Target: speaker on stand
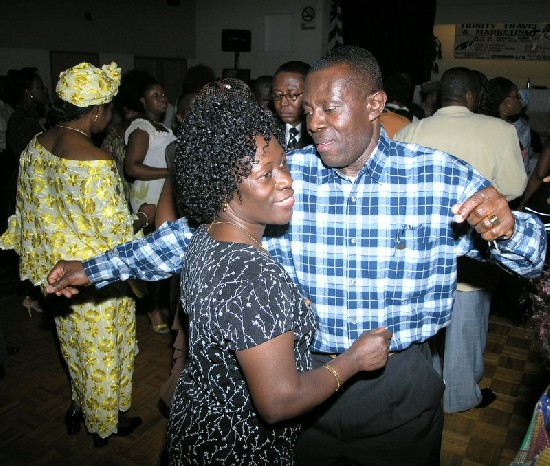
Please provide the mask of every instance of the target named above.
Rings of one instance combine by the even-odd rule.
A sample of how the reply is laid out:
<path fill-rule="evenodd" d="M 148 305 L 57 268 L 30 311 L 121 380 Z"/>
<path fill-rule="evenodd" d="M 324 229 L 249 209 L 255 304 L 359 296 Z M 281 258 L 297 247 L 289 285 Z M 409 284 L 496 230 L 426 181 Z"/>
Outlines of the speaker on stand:
<path fill-rule="evenodd" d="M 234 69 L 223 69 L 223 77 L 236 77 L 245 81 L 249 81 L 250 77 L 250 70 L 239 70 L 239 57 L 241 52 L 250 52 L 251 48 L 251 30 L 246 30 L 226 29 L 222 31 L 222 51 L 229 52 L 234 52 L 235 55 L 234 60 Z"/>

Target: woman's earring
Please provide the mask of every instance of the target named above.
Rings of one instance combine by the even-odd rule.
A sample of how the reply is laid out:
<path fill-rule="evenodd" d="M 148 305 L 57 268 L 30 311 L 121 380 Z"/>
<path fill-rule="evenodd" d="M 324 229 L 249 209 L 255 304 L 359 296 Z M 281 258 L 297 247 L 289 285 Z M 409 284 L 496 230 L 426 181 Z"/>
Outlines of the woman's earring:
<path fill-rule="evenodd" d="M 97 113 L 94 118 L 93 121 L 94 123 L 97 122 L 98 118 L 99 118 L 99 114 Z"/>
<path fill-rule="evenodd" d="M 224 213 L 227 209 L 228 205 L 228 204 L 226 201 L 223 205 L 223 209 L 222 209 Z"/>

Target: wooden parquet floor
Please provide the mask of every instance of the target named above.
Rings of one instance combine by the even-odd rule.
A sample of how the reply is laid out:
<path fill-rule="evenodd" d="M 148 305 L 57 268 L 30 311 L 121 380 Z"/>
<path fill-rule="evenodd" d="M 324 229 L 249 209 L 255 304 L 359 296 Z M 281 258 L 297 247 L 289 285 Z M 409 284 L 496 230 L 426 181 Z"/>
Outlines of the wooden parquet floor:
<path fill-rule="evenodd" d="M 129 416 L 142 416 L 143 424 L 128 437 L 112 437 L 106 447 L 99 449 L 93 447 L 92 438 L 83 428 L 77 435 L 69 437 L 66 433 L 64 418 L 70 399 L 69 385 L 59 355 L 53 322 L 46 314 L 33 313 L 31 319 L 21 304 L 23 298 L 15 294 L 16 281 L 7 279 L 5 273 L 9 273 L 0 260 L 0 327 L 9 346 L 20 346 L 19 352 L 9 357 L 5 366 L 6 376 L 0 382 L 0 466 L 47 466 L 51 465 L 68 466 L 113 466 L 156 465 L 164 443 L 167 420 L 159 406 L 159 388 L 169 375 L 172 352 L 170 335 L 157 335 L 151 329 L 145 314 L 137 314 L 137 336 L 140 353 L 136 356 L 133 392 L 133 403 Z"/>
<path fill-rule="evenodd" d="M 0 326 L 9 345 L 21 346 L 19 353 L 9 357 L 5 365 L 6 377 L 0 381 L 0 466 L 34 465 L 39 466 L 59 465 L 104 466 L 156 465 L 163 446 L 167 422 L 158 405 L 158 389 L 169 375 L 171 352 L 171 337 L 153 334 L 145 315 L 138 314 L 137 332 L 140 351 L 136 359 L 133 404 L 130 414 L 142 416 L 144 422 L 131 436 L 123 438 L 111 438 L 107 447 L 100 449 L 93 448 L 91 437 L 83 430 L 74 437 L 67 437 L 63 420 L 70 396 L 67 380 L 58 355 L 54 327 L 44 314 L 34 314 L 29 318 L 12 286 L 2 286 L 0 290 Z M 486 374 L 481 387 L 489 387 L 497 393 L 497 400 L 486 409 L 476 409 L 463 413 L 446 415 L 441 460 L 443 466 L 478 466 L 508 465 L 517 452 L 529 423 L 534 404 L 550 380 L 548 373 L 541 365 L 538 351 L 533 344 L 530 330 L 512 324 L 506 319 L 492 316 L 490 321 L 489 340 L 486 356 Z"/>
<path fill-rule="evenodd" d="M 500 466 L 509 465 L 517 453 L 529 424 L 535 403 L 550 381 L 550 374 L 542 364 L 539 351 L 533 341 L 533 335 L 531 330 L 520 325 L 512 325 L 511 320 L 493 315 L 490 319 L 487 348 L 485 354 L 485 375 L 480 384 L 481 387 L 490 387 L 497 395 L 497 399 L 488 407 L 455 414 L 446 414 L 441 459 L 442 466 Z"/>

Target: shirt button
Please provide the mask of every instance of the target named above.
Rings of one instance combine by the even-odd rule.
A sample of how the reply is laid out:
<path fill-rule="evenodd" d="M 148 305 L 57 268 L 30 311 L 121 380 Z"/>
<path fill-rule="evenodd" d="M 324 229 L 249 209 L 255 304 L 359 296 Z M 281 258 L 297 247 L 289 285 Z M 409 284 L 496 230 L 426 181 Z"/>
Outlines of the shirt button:
<path fill-rule="evenodd" d="M 358 197 L 352 196 L 351 200 L 352 202 L 356 202 L 357 198 Z"/>
<path fill-rule="evenodd" d="M 357 239 L 356 238 L 352 238 L 351 241 L 352 244 L 356 244 L 357 243 Z"/>
<path fill-rule="evenodd" d="M 351 285 L 355 285 L 356 283 L 356 279 L 351 279 L 350 282 Z"/>
<path fill-rule="evenodd" d="M 357 324 L 357 320 L 358 319 L 354 318 L 351 320 L 352 324 L 355 324 L 353 325 Z"/>

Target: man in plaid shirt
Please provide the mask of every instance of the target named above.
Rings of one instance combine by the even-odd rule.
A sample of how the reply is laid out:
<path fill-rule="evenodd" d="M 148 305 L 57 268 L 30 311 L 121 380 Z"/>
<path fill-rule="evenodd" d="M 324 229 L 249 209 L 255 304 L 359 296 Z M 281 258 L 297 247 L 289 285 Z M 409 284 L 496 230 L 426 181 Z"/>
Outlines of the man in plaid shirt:
<path fill-rule="evenodd" d="M 292 152 L 289 161 L 296 201 L 290 225 L 272 230 L 263 243 L 284 266 L 312 304 L 319 324 L 311 350 L 315 368 L 329 361 L 332 356 L 345 350 L 363 331 L 387 326 L 394 334 L 389 347 L 393 354 L 384 370 L 359 375 L 344 385 L 338 394 L 303 419 L 304 428 L 296 449 L 297 465 L 376 464 L 438 465 L 444 417 L 440 401 L 445 385 L 433 368 L 424 342 L 449 322 L 456 282 L 456 257 L 465 255 L 482 260 L 492 260 L 527 277 L 541 273 L 547 241 L 542 224 L 532 215 L 510 211 L 506 199 L 469 165 L 441 151 L 391 141 L 377 120 L 386 102 L 377 61 L 367 50 L 346 45 L 333 50 L 311 67 L 304 91 L 304 109 L 315 146 Z M 148 238 L 123 245 L 85 262 L 60 262 L 50 274 L 48 291 L 70 296 L 78 290 L 73 286 L 92 283 L 99 287 L 113 281 L 134 278 L 156 281 L 179 271 L 191 233 L 184 219 L 164 225 Z"/>

